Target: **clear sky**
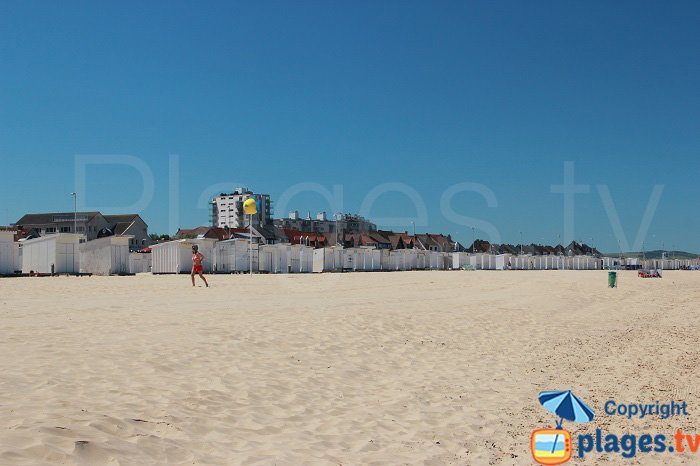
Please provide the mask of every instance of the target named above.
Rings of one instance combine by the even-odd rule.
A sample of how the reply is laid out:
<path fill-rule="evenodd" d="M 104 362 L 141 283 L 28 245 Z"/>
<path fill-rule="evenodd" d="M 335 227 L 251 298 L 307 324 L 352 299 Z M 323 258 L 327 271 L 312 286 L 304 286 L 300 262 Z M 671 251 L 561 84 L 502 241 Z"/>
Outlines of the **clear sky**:
<path fill-rule="evenodd" d="M 0 224 L 15 222 L 25 212 L 72 211 L 71 193 L 78 185 L 80 206 L 113 212 L 136 206 L 154 232 L 207 224 L 208 212 L 202 198 L 241 185 L 272 195 L 280 217 L 289 209 L 361 212 L 395 223 L 380 226 L 412 231 L 412 216 L 417 230 L 450 233 L 468 245 L 475 236 L 509 242 L 547 242 L 573 238 L 594 243 L 604 250 L 616 250 L 621 234 L 631 249 L 639 235 L 646 249 L 671 248 L 700 251 L 700 217 L 698 213 L 700 162 L 700 2 L 561 2 L 376 1 L 362 2 L 42 2 L 0 3 Z M 588 185 L 588 192 L 576 194 L 569 218 L 574 227 L 567 231 L 564 195 L 550 188 L 563 183 L 566 163 L 572 161 L 576 184 Z M 342 206 L 308 190 L 288 198 L 300 183 L 314 183 L 331 191 L 340 184 Z M 76 160 L 113 160 L 121 165 L 87 164 L 84 179 L 76 175 Z M 368 197 L 398 187 L 414 195 L 386 192 L 371 203 Z M 141 177 L 152 173 L 152 199 Z M 178 161 L 169 176 L 171 155 Z M 123 164 L 137 160 L 140 170 Z M 447 198 L 451 214 L 440 204 Z M 428 216 L 418 215 L 423 202 Z"/>

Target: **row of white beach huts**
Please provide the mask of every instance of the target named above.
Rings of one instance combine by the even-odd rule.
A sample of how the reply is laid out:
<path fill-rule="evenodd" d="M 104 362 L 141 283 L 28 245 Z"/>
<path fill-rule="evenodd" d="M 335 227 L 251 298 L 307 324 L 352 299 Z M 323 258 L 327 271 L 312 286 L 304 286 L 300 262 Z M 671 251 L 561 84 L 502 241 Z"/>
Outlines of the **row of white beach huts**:
<path fill-rule="evenodd" d="M 601 270 L 609 268 L 630 266 L 670 270 L 700 266 L 699 260 L 652 260 L 642 261 L 638 259 L 600 258 L 589 256 L 529 256 L 478 254 L 462 252 L 443 252 L 414 249 L 386 250 L 364 247 L 349 248 L 329 247 L 316 249 L 304 245 L 276 244 L 251 245 L 244 239 L 218 241 L 207 239 L 191 239 L 158 244 L 152 247 L 152 272 L 156 274 L 179 273 L 189 273 L 192 267 L 191 246 L 196 243 L 205 257 L 204 270 L 209 273 L 244 273 L 250 271 L 251 263 L 253 272 L 276 273 L 292 273 L 358 271 L 454 270 L 458 269 L 481 270 Z"/>
<path fill-rule="evenodd" d="M 245 273 L 251 271 L 265 273 L 292 273 L 364 271 L 451 270 L 457 269 L 480 270 L 595 270 L 630 267 L 653 268 L 668 270 L 699 267 L 698 260 L 643 260 L 638 259 L 582 256 L 525 256 L 438 252 L 414 249 L 384 250 L 364 247 L 350 248 L 331 247 L 316 249 L 305 245 L 287 244 L 250 244 L 244 238 L 221 241 L 205 238 L 177 240 L 153 245 L 151 254 L 129 252 L 129 236 L 113 236 L 81 243 L 81 236 L 73 234 L 57 234 L 15 243 L 11 232 L 0 231 L 0 275 L 9 275 L 17 272 L 47 274 L 76 274 L 115 275 L 151 272 L 155 274 L 189 273 L 192 266 L 192 245 L 196 244 L 205 257 L 204 268 L 205 273 Z"/>
<path fill-rule="evenodd" d="M 150 254 L 130 253 L 129 248 L 129 240 L 132 236 L 112 236 L 87 242 L 81 242 L 82 235 L 63 233 L 36 238 L 14 243 L 14 233 L 7 231 L 0 231 L 0 275 L 11 275 L 19 272 L 25 274 L 75 274 L 120 275 L 150 271 Z"/>

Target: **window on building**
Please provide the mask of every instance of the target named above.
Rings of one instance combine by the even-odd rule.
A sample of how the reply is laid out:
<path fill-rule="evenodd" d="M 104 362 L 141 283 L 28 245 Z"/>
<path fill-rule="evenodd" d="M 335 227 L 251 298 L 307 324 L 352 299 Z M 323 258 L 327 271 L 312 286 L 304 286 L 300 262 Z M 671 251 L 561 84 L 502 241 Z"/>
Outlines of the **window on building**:
<path fill-rule="evenodd" d="M 77 229 L 78 232 L 83 232 L 85 231 L 85 227 L 83 226 L 78 226 Z"/>
<path fill-rule="evenodd" d="M 60 227 L 60 232 L 63 233 L 70 233 L 71 231 L 71 227 Z"/>

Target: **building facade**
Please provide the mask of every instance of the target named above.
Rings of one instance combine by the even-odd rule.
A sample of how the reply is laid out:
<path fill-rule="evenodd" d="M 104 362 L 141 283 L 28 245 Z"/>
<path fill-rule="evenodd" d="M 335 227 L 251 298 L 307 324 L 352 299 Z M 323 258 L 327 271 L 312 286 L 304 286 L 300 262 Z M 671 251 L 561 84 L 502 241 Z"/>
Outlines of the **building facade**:
<path fill-rule="evenodd" d="M 108 229 L 111 225 L 100 212 L 63 212 L 55 213 L 26 214 L 12 225 L 17 228 L 27 231 L 34 231 L 37 236 L 45 236 L 50 234 L 63 233 L 77 233 L 85 236 L 88 241 L 96 239 L 99 232 L 103 229 Z"/>
<path fill-rule="evenodd" d="M 130 240 L 129 244 L 130 250 L 140 249 L 148 246 L 152 243 L 148 233 L 148 226 L 142 218 L 137 214 L 125 214 L 123 215 L 104 215 L 105 220 L 111 225 L 109 228 L 114 235 L 123 236 L 134 236 Z"/>
<path fill-rule="evenodd" d="M 372 232 L 377 230 L 376 225 L 363 217 L 352 214 L 337 214 L 334 218 L 329 219 L 325 212 L 319 212 L 314 220 L 308 212 L 306 218 L 300 218 L 298 211 L 290 211 L 288 218 L 278 219 L 274 219 L 274 225 L 279 228 L 296 230 L 323 234 L 330 239 L 337 234 L 341 239 L 344 233 L 355 232 L 359 233 Z"/>
<path fill-rule="evenodd" d="M 267 194 L 260 194 L 254 193 L 246 188 L 237 188 L 233 193 L 222 193 L 212 199 L 212 209 L 211 222 L 212 226 L 222 228 L 244 228 L 248 227 L 248 220 L 243 211 L 243 204 L 246 200 L 251 198 L 255 199 L 257 206 L 257 214 L 253 215 L 252 221 L 253 227 L 264 227 L 272 223 L 271 217 L 272 213 L 270 196 Z"/>
<path fill-rule="evenodd" d="M 130 245 L 132 250 L 150 245 L 150 239 L 148 235 L 148 226 L 138 214 L 114 215 L 103 215 L 99 212 L 62 212 L 54 213 L 26 214 L 12 225 L 16 228 L 40 237 L 52 234 L 63 233 L 76 233 L 84 236 L 87 241 L 91 241 L 105 234 L 124 235 L 133 235 Z"/>

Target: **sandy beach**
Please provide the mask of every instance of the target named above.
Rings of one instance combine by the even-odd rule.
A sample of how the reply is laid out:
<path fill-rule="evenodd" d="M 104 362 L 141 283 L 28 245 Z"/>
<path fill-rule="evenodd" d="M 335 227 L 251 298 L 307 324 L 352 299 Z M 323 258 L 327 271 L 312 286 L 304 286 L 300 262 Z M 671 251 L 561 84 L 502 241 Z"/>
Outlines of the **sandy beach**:
<path fill-rule="evenodd" d="M 554 426 L 555 418 L 537 403 L 537 394 L 544 390 L 572 389 L 596 411 L 596 423 L 566 426 L 575 434 L 601 429 L 621 435 L 629 432 L 673 434 L 678 428 L 700 434 L 698 303 L 700 299 L 700 272 L 668 272 L 663 279 L 638 279 L 635 272 L 620 272 L 619 289 L 607 289 L 606 271 L 468 272 L 359 273 L 308 275 L 210 276 L 211 289 L 189 286 L 189 276 L 19 278 L 0 280 L 0 465 L 147 465 L 151 464 L 246 465 L 362 465 L 510 465 L 533 464 L 528 445 L 531 430 Z M 633 419 L 603 414 L 603 403 L 610 398 L 624 403 L 687 400 L 689 417 Z M 700 456 L 685 453 L 649 455 L 625 460 L 625 464 L 693 464 Z M 595 454 L 571 464 L 618 464 L 624 460 L 618 455 Z"/>

